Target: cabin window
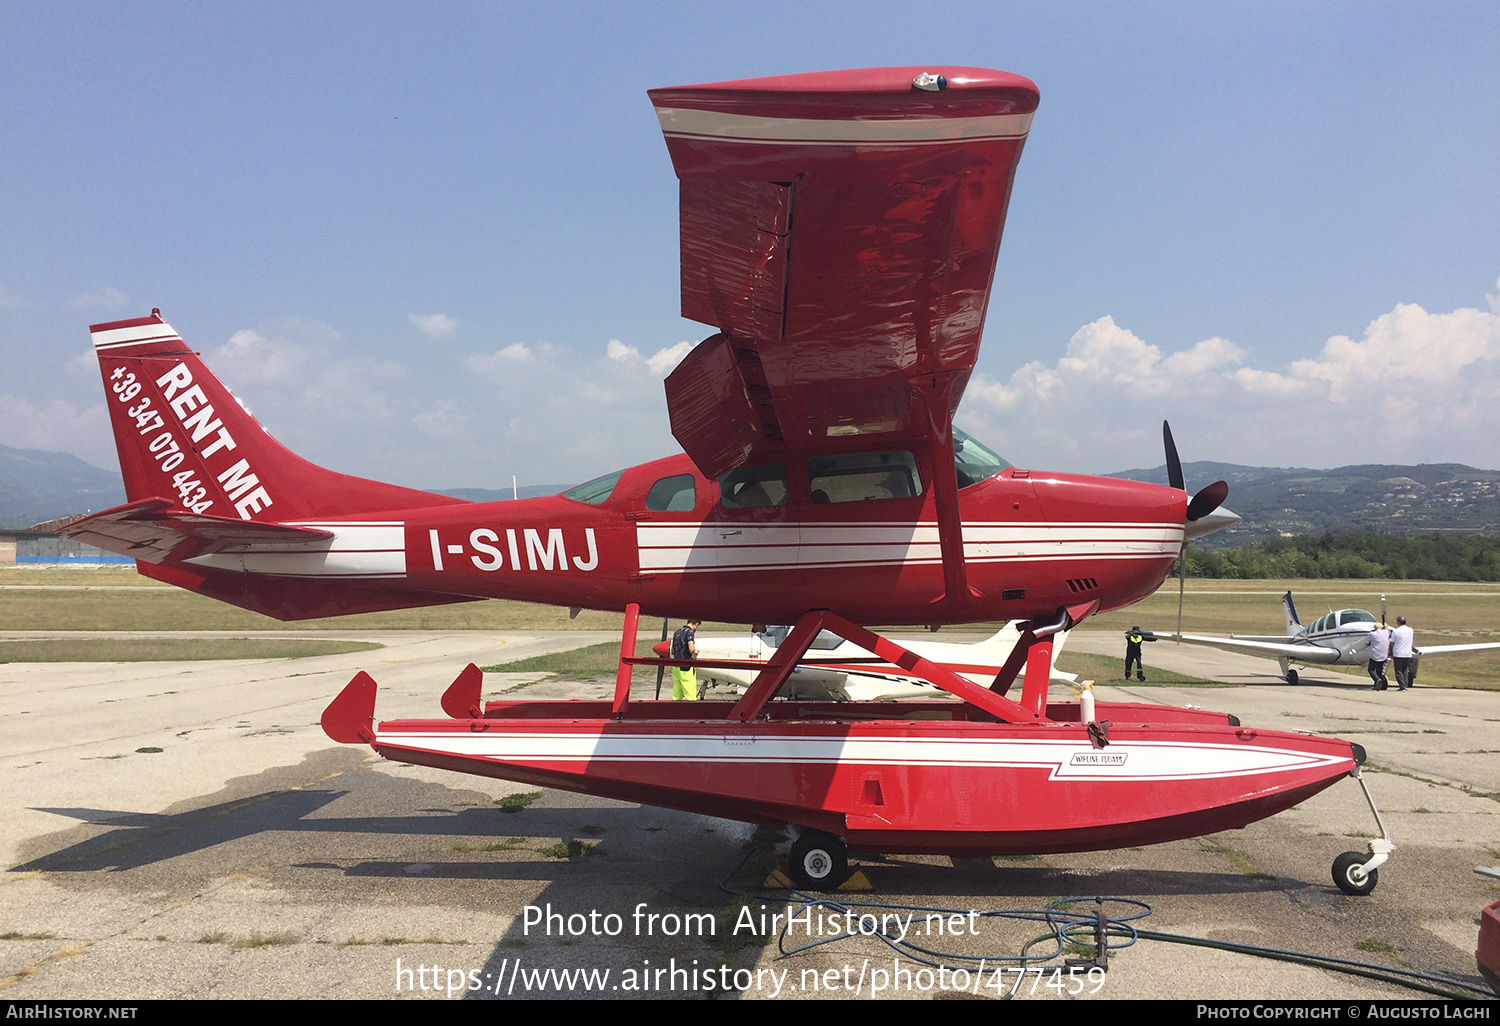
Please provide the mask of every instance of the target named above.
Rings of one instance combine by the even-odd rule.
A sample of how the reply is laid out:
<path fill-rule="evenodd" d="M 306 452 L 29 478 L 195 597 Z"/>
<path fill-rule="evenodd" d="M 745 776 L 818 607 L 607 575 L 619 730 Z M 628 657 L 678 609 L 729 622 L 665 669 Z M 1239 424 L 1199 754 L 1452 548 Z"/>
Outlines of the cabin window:
<path fill-rule="evenodd" d="M 581 484 L 561 493 L 563 497 L 590 504 L 598 505 L 608 500 L 624 471 L 622 470 Z"/>
<path fill-rule="evenodd" d="M 781 506 L 787 503 L 787 480 L 785 467 L 781 465 L 763 465 L 737 468 L 720 477 L 721 503 L 726 509 Z"/>
<path fill-rule="evenodd" d="M 675 512 L 688 512 L 694 510 L 696 503 L 694 478 L 690 473 L 659 479 L 650 489 L 645 501 L 646 509 L 654 511 Z"/>
<path fill-rule="evenodd" d="M 813 503 L 839 503 L 886 499 L 912 498 L 922 494 L 922 484 L 914 456 L 909 450 L 816 457 L 808 461 L 809 494 Z"/>

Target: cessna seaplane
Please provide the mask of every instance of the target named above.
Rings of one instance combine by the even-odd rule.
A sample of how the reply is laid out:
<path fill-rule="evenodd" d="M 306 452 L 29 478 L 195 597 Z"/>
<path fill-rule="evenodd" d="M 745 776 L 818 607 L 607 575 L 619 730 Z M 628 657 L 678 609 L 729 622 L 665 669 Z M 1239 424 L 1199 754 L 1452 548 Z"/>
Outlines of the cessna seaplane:
<path fill-rule="evenodd" d="M 1131 604 L 1157 590 L 1186 540 L 1222 524 L 1223 481 L 1190 496 L 1180 488 L 1015 468 L 951 424 L 975 363 L 1014 175 L 1039 97 L 1035 85 L 1019 75 L 962 66 L 841 71 L 662 89 L 650 93 L 680 185 L 682 313 L 715 329 L 665 380 L 671 427 L 685 453 L 588 481 L 557 496 L 483 504 L 355 478 L 309 464 L 273 441 L 159 314 L 92 327 L 129 502 L 72 524 L 67 533 L 137 559 L 142 574 L 285 620 L 498 597 L 625 612 L 617 686 L 612 701 L 484 702 L 479 670 L 466 668 L 442 696 L 443 719 L 377 722 L 375 681 L 361 672 L 325 710 L 325 732 L 397 760 L 796 829 L 791 871 L 806 886 L 837 884 L 850 851 L 1017 854 L 1134 846 L 1239 827 L 1295 805 L 1359 769 L 1362 748 L 1334 737 L 1249 729 L 1223 713 L 1133 704 L 1047 701 L 1052 639 L 1097 611 Z M 640 615 L 793 626 L 735 701 L 632 701 L 630 668 L 670 661 L 633 655 Z M 962 701 L 865 704 L 773 700 L 824 629 Z M 866 629 L 870 623 L 945 624 L 1017 622 L 1019 640 L 991 680 L 981 684 Z M 1335 869 L 1341 887 L 1368 891 L 1390 847 L 1380 840 L 1368 855 L 1347 852 Z"/>
<path fill-rule="evenodd" d="M 1300 622 L 1290 590 L 1283 597 L 1286 635 L 1274 636 L 1234 635 L 1227 637 L 1180 634 L 1182 641 L 1253 655 L 1272 657 L 1278 660 L 1283 678 L 1290 684 L 1298 684 L 1299 673 L 1291 664 L 1368 666 L 1370 633 L 1385 623 L 1384 608 L 1380 619 L 1367 610 L 1351 608 L 1332 611 L 1306 627 Z M 1416 658 L 1486 650 L 1500 649 L 1500 642 L 1432 646 L 1422 646 L 1416 650 Z M 1411 675 L 1416 676 L 1416 661 Z"/>

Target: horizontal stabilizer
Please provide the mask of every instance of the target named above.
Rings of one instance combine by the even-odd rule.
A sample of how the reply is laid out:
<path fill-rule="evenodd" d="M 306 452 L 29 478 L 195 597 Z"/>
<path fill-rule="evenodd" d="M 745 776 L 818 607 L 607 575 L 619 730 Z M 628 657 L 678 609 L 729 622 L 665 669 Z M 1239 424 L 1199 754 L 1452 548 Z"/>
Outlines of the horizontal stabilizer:
<path fill-rule="evenodd" d="M 332 532 L 320 529 L 234 519 L 186 512 L 166 498 L 148 498 L 100 512 L 76 521 L 61 529 L 60 533 L 106 550 L 150 563 L 163 563 L 169 556 L 181 560 L 208 553 L 258 545 L 284 545 L 297 542 L 323 543 L 334 536 Z"/>

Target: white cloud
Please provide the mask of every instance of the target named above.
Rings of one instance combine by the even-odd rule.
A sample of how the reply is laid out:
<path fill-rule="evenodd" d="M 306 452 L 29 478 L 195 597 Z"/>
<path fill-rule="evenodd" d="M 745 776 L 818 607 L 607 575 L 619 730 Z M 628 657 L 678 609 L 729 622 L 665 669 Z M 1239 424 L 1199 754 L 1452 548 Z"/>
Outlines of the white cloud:
<path fill-rule="evenodd" d="M 610 339 L 606 348 L 607 355 L 614 361 L 643 361 L 654 376 L 665 377 L 696 344 L 690 341 L 683 341 L 669 347 L 664 347 L 649 357 L 643 357 L 637 347 L 626 345 L 615 339 Z"/>
<path fill-rule="evenodd" d="M 1363 462 L 1460 462 L 1500 468 L 1500 301 L 1490 295 L 1486 311 L 1472 307 L 1439 314 L 1405 303 L 1369 323 L 1360 338 L 1332 336 L 1316 354 L 1281 367 L 1256 367 L 1245 350 L 1218 336 L 1169 354 L 1105 317 L 1079 329 L 1054 367 L 1035 360 L 1019 368 L 1003 383 L 976 373 L 960 413 L 960 423 L 1027 465 L 1082 471 L 1106 471 L 1161 463 L 1155 424 L 1170 419 L 1183 457 L 1262 465 L 1332 466 Z"/>
<path fill-rule="evenodd" d="M 20 396 L 0 394 L 0 440 L 9 447 L 70 453 L 98 467 L 110 468 L 118 466 L 106 409 L 103 403 L 83 407 L 61 400 L 38 402 Z"/>
<path fill-rule="evenodd" d="M 408 315 L 408 321 L 430 339 L 435 340 L 445 339 L 453 336 L 456 331 L 458 324 L 457 320 L 440 313 L 425 315 L 419 315 L 414 313 Z"/>
<path fill-rule="evenodd" d="M 68 308 L 74 312 L 96 315 L 119 313 L 124 312 L 130 303 L 129 295 L 116 287 L 104 287 L 91 292 L 75 295 L 69 299 Z"/>
<path fill-rule="evenodd" d="M 683 341 L 660 350 L 647 359 L 647 363 L 653 374 L 664 377 L 694 348 L 695 343 L 688 341 Z"/>
<path fill-rule="evenodd" d="M 467 393 L 474 455 L 463 483 L 483 487 L 487 479 L 475 476 L 474 467 L 492 468 L 488 481 L 507 480 L 512 472 L 533 483 L 569 484 L 621 467 L 668 455 L 681 449 L 670 436 L 661 379 L 692 346 L 684 342 L 644 356 L 638 348 L 612 338 L 591 353 L 559 345 L 513 343 L 493 352 L 466 357 L 459 362 L 478 389 Z"/>

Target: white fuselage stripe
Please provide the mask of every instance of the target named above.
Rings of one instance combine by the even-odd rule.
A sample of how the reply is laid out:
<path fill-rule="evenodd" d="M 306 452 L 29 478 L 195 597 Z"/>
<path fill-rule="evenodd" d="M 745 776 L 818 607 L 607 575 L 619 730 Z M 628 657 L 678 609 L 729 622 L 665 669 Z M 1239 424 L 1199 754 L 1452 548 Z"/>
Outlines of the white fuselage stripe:
<path fill-rule="evenodd" d="M 637 525 L 638 560 L 641 571 L 693 573 L 752 570 L 941 564 L 942 556 L 938 527 L 931 523 L 910 522 L 902 524 L 784 524 L 765 526 L 718 523 Z M 1156 559 L 1177 556 L 1182 543 L 1183 527 L 1177 524 L 1080 523 L 1063 524 L 966 522 L 963 526 L 965 560 L 974 563 L 1001 563 L 1021 560 L 1038 561 Z"/>

